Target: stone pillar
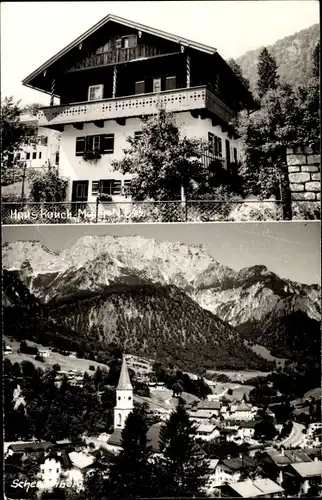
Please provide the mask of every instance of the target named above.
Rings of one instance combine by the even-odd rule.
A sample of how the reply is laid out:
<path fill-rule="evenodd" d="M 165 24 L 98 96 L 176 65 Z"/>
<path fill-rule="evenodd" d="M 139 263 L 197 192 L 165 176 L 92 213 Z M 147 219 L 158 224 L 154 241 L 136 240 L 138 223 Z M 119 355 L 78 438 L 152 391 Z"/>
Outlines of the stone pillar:
<path fill-rule="evenodd" d="M 287 149 L 287 161 L 289 184 L 291 195 L 293 213 L 296 206 L 307 205 L 308 211 L 312 206 L 316 206 L 320 205 L 321 193 L 320 170 L 320 154 L 314 154 L 310 148 L 302 148 L 296 147 Z"/>
<path fill-rule="evenodd" d="M 117 79 L 117 68 L 115 65 L 113 68 L 113 78 L 112 93 L 112 97 L 115 98 L 116 96 Z"/>

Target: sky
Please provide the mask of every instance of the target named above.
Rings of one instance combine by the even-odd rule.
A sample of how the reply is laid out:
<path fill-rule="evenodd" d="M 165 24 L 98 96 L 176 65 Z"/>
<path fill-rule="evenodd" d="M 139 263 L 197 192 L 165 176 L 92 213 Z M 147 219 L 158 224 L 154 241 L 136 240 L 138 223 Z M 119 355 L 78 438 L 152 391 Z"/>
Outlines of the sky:
<path fill-rule="evenodd" d="M 4 96 L 12 95 L 17 99 L 21 99 L 23 104 L 37 102 L 49 106 L 49 95 L 22 86 L 21 81 L 47 60 L 108 14 L 113 14 L 202 43 L 215 47 L 224 59 L 238 57 L 247 51 L 272 44 L 276 41 L 319 22 L 319 0 L 207 1 L 177 1 L 82 2 L 1 2 L 1 91 Z"/>
<path fill-rule="evenodd" d="M 100 235 L 108 234 L 118 236 L 140 235 L 147 238 L 153 238 L 159 241 L 178 241 L 190 245 L 204 245 L 206 249 L 219 263 L 230 267 L 235 270 L 259 264 L 263 265 L 281 277 L 302 283 L 311 284 L 321 284 L 320 255 L 320 233 L 321 227 L 319 222 L 222 223 L 188 224 L 156 224 L 78 225 L 6 226 L 2 228 L 3 242 L 22 240 L 37 240 L 50 249 L 61 251 L 66 248 L 70 248 L 79 238 L 87 234 Z"/>

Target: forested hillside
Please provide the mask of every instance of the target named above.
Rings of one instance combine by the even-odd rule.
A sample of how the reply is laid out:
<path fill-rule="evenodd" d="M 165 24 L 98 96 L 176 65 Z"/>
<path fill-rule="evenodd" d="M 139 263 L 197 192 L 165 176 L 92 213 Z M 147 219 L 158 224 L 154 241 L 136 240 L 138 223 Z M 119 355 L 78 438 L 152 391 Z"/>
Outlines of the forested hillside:
<path fill-rule="evenodd" d="M 299 84 L 304 84 L 311 75 L 313 51 L 320 38 L 320 26 L 317 24 L 278 41 L 274 44 L 267 47 L 268 51 L 275 57 L 277 64 L 279 73 L 282 79 L 292 86 Z M 263 47 L 254 50 L 250 51 L 235 60 L 241 67 L 243 74 L 250 82 L 251 90 L 255 90 L 257 79 L 257 65 L 258 57 Z"/>
<path fill-rule="evenodd" d="M 257 356 L 245 346 L 242 338 L 236 330 L 210 312 L 205 310 L 175 286 L 147 285 L 128 286 L 124 285 L 93 296 L 71 299 L 66 303 L 53 307 L 51 315 L 62 321 L 68 329 L 75 330 L 90 343 L 103 346 L 116 341 L 125 352 L 152 357 L 157 356 L 158 360 L 167 363 L 172 363 L 177 367 L 199 373 L 206 369 L 260 369 L 264 371 L 271 369 L 273 366 Z"/>

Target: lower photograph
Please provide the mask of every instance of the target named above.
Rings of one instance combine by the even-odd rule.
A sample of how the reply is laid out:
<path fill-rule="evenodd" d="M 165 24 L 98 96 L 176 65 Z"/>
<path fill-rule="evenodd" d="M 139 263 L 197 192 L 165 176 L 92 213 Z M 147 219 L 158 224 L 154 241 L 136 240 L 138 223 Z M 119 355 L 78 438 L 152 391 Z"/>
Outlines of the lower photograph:
<path fill-rule="evenodd" d="M 2 228 L 3 299 L 4 491 L 6 499 L 105 500 L 113 498 L 175 498 L 235 497 L 244 498 L 321 496 L 321 321 L 320 222 L 288 222 L 165 224 L 6 226 Z"/>

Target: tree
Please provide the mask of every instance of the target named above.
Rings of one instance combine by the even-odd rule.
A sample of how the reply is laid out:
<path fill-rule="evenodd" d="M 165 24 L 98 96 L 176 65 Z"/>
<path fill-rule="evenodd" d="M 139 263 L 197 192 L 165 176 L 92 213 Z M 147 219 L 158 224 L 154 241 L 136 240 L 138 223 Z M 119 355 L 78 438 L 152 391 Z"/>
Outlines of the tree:
<path fill-rule="evenodd" d="M 275 90 L 278 85 L 279 78 L 277 70 L 277 66 L 275 58 L 269 53 L 265 46 L 259 55 L 257 68 L 258 74 L 258 80 L 257 85 L 259 97 L 261 98 L 265 95 L 268 90 Z"/>
<path fill-rule="evenodd" d="M 124 428 L 122 432 L 122 450 L 111 465 L 108 487 L 108 492 L 109 496 L 117 498 L 131 498 L 149 496 L 153 487 L 153 482 L 151 482 L 152 467 L 149 461 L 151 456 L 151 450 L 148 444 L 147 436 L 148 426 L 148 418 L 145 408 L 141 407 L 135 407 L 128 417 Z"/>
<path fill-rule="evenodd" d="M 66 200 L 66 193 L 68 182 L 66 179 L 60 177 L 55 169 L 45 169 L 45 168 L 41 171 L 34 171 L 30 172 L 29 176 L 30 190 L 30 196 L 33 202 L 60 202 Z"/>
<path fill-rule="evenodd" d="M 236 75 L 243 84 L 245 87 L 245 88 L 249 90 L 250 86 L 250 84 L 249 80 L 244 77 L 243 74 L 241 67 L 233 58 L 230 58 L 227 62 Z"/>
<path fill-rule="evenodd" d="M 14 97 L 12 96 L 1 99 L 1 119 L 2 139 L 1 148 L 2 146 L 1 160 L 2 168 L 6 169 L 7 167 L 11 167 L 14 163 L 14 153 L 20 151 L 23 144 L 28 143 L 35 144 L 37 132 L 36 128 L 34 126 L 20 122 L 20 118 L 23 111 L 20 105 L 20 101 L 15 102 Z"/>
<path fill-rule="evenodd" d="M 187 412 L 183 406 L 179 404 L 176 410 L 172 412 L 168 421 L 161 429 L 160 434 L 160 450 L 163 454 L 163 458 L 160 462 L 160 480 L 163 490 L 163 495 L 180 496 L 192 496 L 201 494 L 201 489 L 204 484 L 205 461 L 203 452 L 200 450 L 195 441 L 196 429 L 195 425 L 190 420 Z"/>
<path fill-rule="evenodd" d="M 272 439 L 277 435 L 277 431 L 273 423 L 268 420 L 263 420 L 255 424 L 255 425 L 254 431 L 255 429 L 254 435 L 255 439 L 259 439 L 257 438 L 270 440 Z"/>
<path fill-rule="evenodd" d="M 183 388 L 182 383 L 181 383 L 178 381 L 174 383 L 172 389 L 173 393 L 173 397 L 180 397 L 183 391 Z"/>
<path fill-rule="evenodd" d="M 179 129 L 172 114 L 160 109 L 156 115 L 142 119 L 141 138 L 128 137 L 129 148 L 124 150 L 125 155 L 122 160 L 112 162 L 112 166 L 124 174 L 133 174 L 130 193 L 134 200 L 170 200 L 179 199 L 183 189 L 185 196 L 193 194 L 196 185 L 207 183 L 208 171 L 201 161 L 204 145 L 200 139 L 190 139 L 185 136 L 181 136 Z"/>
<path fill-rule="evenodd" d="M 318 42 L 315 47 L 313 53 L 313 61 L 312 76 L 315 78 L 319 78 L 320 70 L 320 42 Z"/>

